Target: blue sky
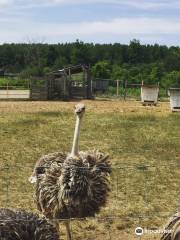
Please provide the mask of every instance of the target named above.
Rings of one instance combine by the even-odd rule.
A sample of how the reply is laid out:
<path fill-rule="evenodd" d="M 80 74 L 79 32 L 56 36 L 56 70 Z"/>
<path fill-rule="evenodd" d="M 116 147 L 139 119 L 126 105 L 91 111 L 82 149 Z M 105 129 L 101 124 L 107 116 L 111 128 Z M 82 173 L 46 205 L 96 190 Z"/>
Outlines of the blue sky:
<path fill-rule="evenodd" d="M 9 42 L 46 42 L 50 43 L 67 42 L 71 42 L 77 39 L 87 42 L 102 43 L 115 43 L 113 42 L 127 43 L 134 38 L 138 39 L 143 43 L 148 43 L 152 44 L 156 43 L 169 45 L 180 45 L 180 0 L 105 0 L 18 0 L 0 0 L 0 43 Z"/>

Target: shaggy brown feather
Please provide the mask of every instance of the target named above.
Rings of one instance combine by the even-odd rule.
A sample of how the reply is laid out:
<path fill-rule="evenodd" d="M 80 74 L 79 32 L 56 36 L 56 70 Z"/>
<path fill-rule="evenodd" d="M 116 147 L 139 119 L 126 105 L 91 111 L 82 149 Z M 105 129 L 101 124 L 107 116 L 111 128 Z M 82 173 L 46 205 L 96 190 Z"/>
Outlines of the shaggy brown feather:
<path fill-rule="evenodd" d="M 45 170 L 39 172 L 35 170 L 37 179 L 36 186 L 36 193 L 35 197 L 38 208 L 46 217 L 51 219 L 55 218 L 58 219 L 81 218 L 89 217 L 93 216 L 100 211 L 100 208 L 105 205 L 110 188 L 109 187 L 109 175 L 111 172 L 111 166 L 107 156 L 97 150 L 95 151 L 80 152 L 78 159 L 71 158 L 61 153 L 55 153 L 44 156 L 45 162 L 40 166 L 45 168 Z M 45 164 L 48 163 L 48 166 Z"/>
<path fill-rule="evenodd" d="M 172 217 L 171 218 L 169 222 L 165 228 L 166 232 L 162 235 L 161 240 L 180 240 L 180 214 L 178 213 L 177 213 Z"/>
<path fill-rule="evenodd" d="M 55 228 L 43 218 L 40 218 L 36 215 L 32 213 L 29 213 L 23 210 L 15 210 L 17 211 L 2 208 L 1 210 L 0 208 L 0 239 L 3 240 L 54 240 L 58 240 L 59 238 L 58 234 Z"/>

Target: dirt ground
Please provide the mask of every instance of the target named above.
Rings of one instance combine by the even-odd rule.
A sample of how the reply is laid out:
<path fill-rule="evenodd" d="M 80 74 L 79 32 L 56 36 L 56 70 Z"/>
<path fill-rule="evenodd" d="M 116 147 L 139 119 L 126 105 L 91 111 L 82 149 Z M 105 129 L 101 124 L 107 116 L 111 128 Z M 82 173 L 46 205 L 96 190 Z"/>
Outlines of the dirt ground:
<path fill-rule="evenodd" d="M 160 103 L 156 106 L 149 106 L 145 107 L 138 101 L 130 101 L 108 100 L 102 100 L 98 99 L 100 100 L 83 100 L 87 107 L 87 111 L 93 112 L 96 113 L 106 113 L 114 112 L 127 114 L 130 113 L 147 113 L 152 112 L 158 114 L 169 114 L 170 112 L 170 103 L 168 102 L 162 102 Z M 72 111 L 72 110 L 74 106 L 78 101 L 63 102 L 57 101 L 0 101 L 0 113 L 6 113 L 11 112 L 9 113 L 18 112 L 20 113 L 25 112 L 37 112 L 44 111 L 42 112 L 55 111 Z"/>

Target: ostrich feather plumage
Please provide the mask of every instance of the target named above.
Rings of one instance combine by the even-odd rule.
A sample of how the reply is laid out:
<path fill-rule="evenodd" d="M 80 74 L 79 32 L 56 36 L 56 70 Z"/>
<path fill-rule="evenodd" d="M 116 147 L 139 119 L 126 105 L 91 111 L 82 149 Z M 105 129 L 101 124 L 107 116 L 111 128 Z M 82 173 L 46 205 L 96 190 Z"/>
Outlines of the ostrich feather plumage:
<path fill-rule="evenodd" d="M 177 213 L 171 217 L 166 227 L 165 226 L 165 231 L 161 238 L 161 240 L 180 240 L 180 213 Z"/>
<path fill-rule="evenodd" d="M 25 210 L 13 210 L 2 208 L 0 210 L 0 239 L 3 240 L 58 240 L 59 238 L 58 234 L 54 226 L 47 222 L 44 218 L 40 218 L 38 215 L 24 211 Z"/>
<path fill-rule="evenodd" d="M 38 208 L 46 217 L 59 219 L 80 218 L 91 217 L 98 213 L 101 207 L 105 205 L 110 188 L 109 187 L 109 175 L 111 171 L 110 163 L 107 156 L 96 150 L 96 151 L 79 152 L 79 159 L 75 161 L 72 157 L 64 159 L 64 154 L 58 153 L 48 155 L 52 159 L 51 165 L 44 170 L 37 174 L 36 195 L 36 201 Z M 47 154 L 46 158 L 48 158 Z"/>

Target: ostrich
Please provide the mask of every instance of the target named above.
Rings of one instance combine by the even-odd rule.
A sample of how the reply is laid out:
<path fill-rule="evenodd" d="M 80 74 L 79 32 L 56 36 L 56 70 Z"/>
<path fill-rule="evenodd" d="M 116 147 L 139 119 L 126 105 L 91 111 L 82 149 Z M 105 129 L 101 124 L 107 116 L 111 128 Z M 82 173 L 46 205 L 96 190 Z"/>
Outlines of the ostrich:
<path fill-rule="evenodd" d="M 32 213 L 29 213 L 23 210 L 18 210 L 14 211 L 9 209 L 1 208 L 0 211 L 0 239 L 3 240 L 43 240 L 58 240 L 59 238 L 58 234 L 54 226 L 49 223 L 44 219 L 40 218 L 36 215 Z"/>
<path fill-rule="evenodd" d="M 165 233 L 162 235 L 161 240 L 180 240 L 180 213 L 177 213 L 172 217 L 171 218 L 165 229 Z"/>
<path fill-rule="evenodd" d="M 109 185 L 109 176 L 111 172 L 111 165 L 109 160 L 109 156 L 104 154 L 97 150 L 79 151 L 78 144 L 79 146 L 80 129 L 85 110 L 85 105 L 81 103 L 75 106 L 76 123 L 75 128 L 72 148 L 71 153 L 56 152 L 42 157 L 36 163 L 32 176 L 30 177 L 30 181 L 35 183 L 35 199 L 38 209 L 50 220 L 56 225 L 57 229 L 59 228 L 59 220 L 66 220 L 64 221 L 66 228 L 68 240 L 72 239 L 70 228 L 70 219 L 75 218 L 82 219 L 88 217 L 92 217 L 99 212 L 101 207 L 105 205 L 110 188 Z"/>

